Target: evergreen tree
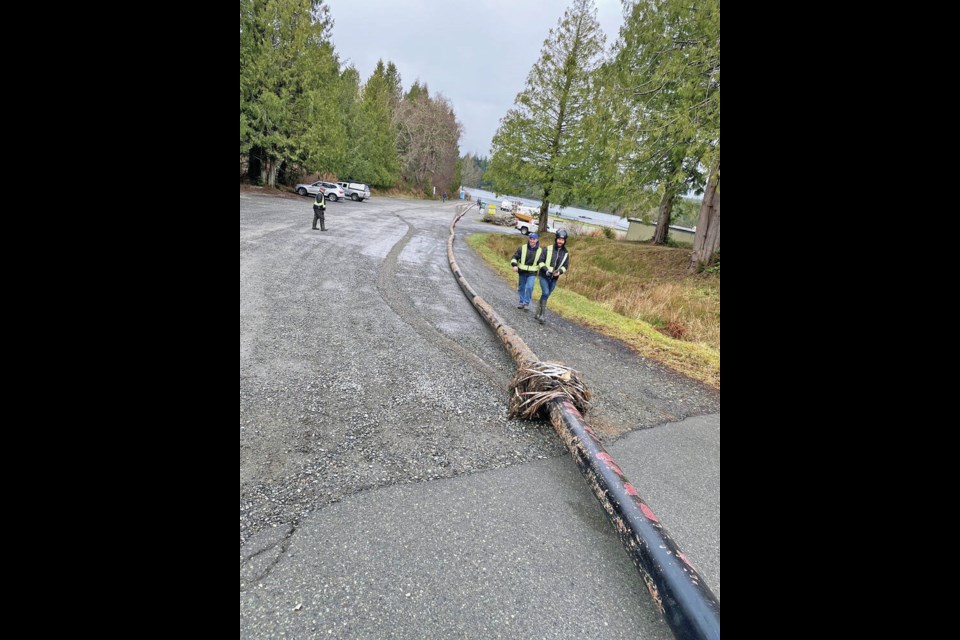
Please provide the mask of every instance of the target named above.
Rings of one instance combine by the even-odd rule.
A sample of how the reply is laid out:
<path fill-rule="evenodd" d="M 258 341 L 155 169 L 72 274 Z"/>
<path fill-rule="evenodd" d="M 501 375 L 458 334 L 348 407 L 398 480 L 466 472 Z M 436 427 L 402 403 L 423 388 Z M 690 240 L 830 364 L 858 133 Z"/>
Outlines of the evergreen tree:
<path fill-rule="evenodd" d="M 480 188 L 483 176 L 483 172 L 476 157 L 472 154 L 468 154 L 462 158 L 461 169 L 462 184 L 469 187 Z"/>
<path fill-rule="evenodd" d="M 404 97 L 404 99 L 411 102 L 415 102 L 422 97 L 429 97 L 429 90 L 426 84 L 420 85 L 419 79 L 415 80 L 410 89 Z"/>
<path fill-rule="evenodd" d="M 541 49 L 541 55 L 528 75 L 526 86 L 502 120 L 493 140 L 493 154 L 487 175 L 498 192 L 527 193 L 532 188 L 542 201 L 539 224 L 540 231 L 546 230 L 548 209 L 551 201 L 568 206 L 584 187 L 583 181 L 590 176 L 590 143 L 585 120 L 591 106 L 591 75 L 598 67 L 604 44 L 604 36 L 596 18 L 596 9 L 593 0 L 573 0 L 555 29 L 551 29 Z"/>
<path fill-rule="evenodd" d="M 388 62 L 384 74 L 384 78 L 389 91 L 389 99 L 391 114 L 395 112 L 403 96 L 401 77 L 396 65 L 392 62 Z"/>
<path fill-rule="evenodd" d="M 388 69 L 392 69 L 395 75 L 396 68 L 391 62 L 388 67 L 379 61 L 373 73 L 362 90 L 362 97 L 356 112 L 349 139 L 350 153 L 345 164 L 345 173 L 347 177 L 381 187 L 393 187 L 399 176 L 399 164 L 396 147 L 396 137 L 391 105 L 395 95 L 395 82 L 400 81 L 397 74 L 394 82 Z"/>
<path fill-rule="evenodd" d="M 622 179 L 620 197 L 636 201 L 644 210 L 659 200 L 658 223 L 654 244 L 665 244 L 674 200 L 691 190 L 701 191 L 706 183 L 707 171 L 719 158 L 720 124 L 720 0 L 705 0 L 692 4 L 683 0 L 638 0 L 627 5 L 625 21 L 613 53 L 613 59 L 604 76 L 607 81 L 605 115 L 615 122 L 623 133 L 622 144 L 606 147 L 610 157 L 606 169 Z"/>
<path fill-rule="evenodd" d="M 255 156 L 263 168 L 266 184 L 274 187 L 280 166 L 286 162 L 314 169 L 335 164 L 343 157 L 343 119 L 337 104 L 338 97 L 336 89 L 339 65 L 330 42 L 331 20 L 328 7 L 320 0 L 240 0 L 240 72 L 241 152 Z M 331 76 L 335 89 L 329 89 Z"/>

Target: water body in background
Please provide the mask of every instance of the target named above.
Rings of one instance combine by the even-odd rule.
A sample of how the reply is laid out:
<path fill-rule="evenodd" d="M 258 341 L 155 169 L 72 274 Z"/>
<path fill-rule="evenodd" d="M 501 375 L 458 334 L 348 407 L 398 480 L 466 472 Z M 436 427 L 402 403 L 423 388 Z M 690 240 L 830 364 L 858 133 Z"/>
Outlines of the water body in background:
<path fill-rule="evenodd" d="M 628 220 L 615 215 L 572 207 L 565 207 L 560 210 L 556 205 L 551 205 L 549 215 L 559 220 L 581 221 L 608 227 L 624 231 L 628 229 Z M 504 200 L 519 200 L 522 204 L 538 208 L 543 204 L 539 200 L 510 196 L 502 194 L 498 196 L 491 192 L 479 189 L 465 187 L 464 191 L 472 196 L 475 201 L 478 197 L 486 203 L 494 203 L 498 206 Z"/>

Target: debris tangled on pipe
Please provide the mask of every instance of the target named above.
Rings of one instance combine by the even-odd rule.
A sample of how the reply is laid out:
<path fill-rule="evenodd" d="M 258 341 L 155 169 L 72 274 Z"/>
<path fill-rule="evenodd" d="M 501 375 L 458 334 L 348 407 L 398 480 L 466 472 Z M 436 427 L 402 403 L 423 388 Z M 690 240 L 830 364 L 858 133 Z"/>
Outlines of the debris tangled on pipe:
<path fill-rule="evenodd" d="M 509 417 L 533 419 L 539 417 L 546 417 L 546 411 L 541 412 L 549 402 L 555 399 L 570 401 L 582 415 L 586 415 L 591 403 L 592 394 L 577 371 L 557 362 L 537 362 L 520 364 L 510 386 Z"/>

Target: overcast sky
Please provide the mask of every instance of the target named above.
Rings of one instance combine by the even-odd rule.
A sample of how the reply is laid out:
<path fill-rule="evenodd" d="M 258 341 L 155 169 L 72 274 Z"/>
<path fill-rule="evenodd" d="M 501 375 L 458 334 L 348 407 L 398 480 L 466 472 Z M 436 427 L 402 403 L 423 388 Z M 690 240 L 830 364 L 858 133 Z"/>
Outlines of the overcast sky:
<path fill-rule="evenodd" d="M 527 74 L 540 56 L 540 51 L 549 30 L 555 27 L 572 0 L 327 0 L 334 22 L 332 39 L 342 64 L 356 67 L 363 83 L 368 80 L 379 59 L 397 65 L 405 92 L 416 79 L 428 86 L 431 96 L 441 93 L 450 101 L 464 130 L 460 142 L 460 153 L 490 156 L 490 144 L 502 118 L 526 83 Z M 596 0 L 598 19 L 607 37 L 606 45 L 608 49 L 616 38 L 622 19 L 620 0 Z"/>

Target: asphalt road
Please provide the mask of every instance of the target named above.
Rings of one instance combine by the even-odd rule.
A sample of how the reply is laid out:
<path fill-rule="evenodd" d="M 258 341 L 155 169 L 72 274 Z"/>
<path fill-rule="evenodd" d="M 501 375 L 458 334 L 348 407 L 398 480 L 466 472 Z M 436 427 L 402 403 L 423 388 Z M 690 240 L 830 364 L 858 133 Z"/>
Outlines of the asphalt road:
<path fill-rule="evenodd" d="M 514 367 L 500 343 L 460 291 L 447 265 L 446 241 L 457 204 L 375 198 L 365 203 L 333 202 L 327 209 L 327 232 L 311 231 L 311 199 L 240 194 L 240 637 L 471 638 L 670 637 L 630 560 L 549 424 L 506 418 L 506 388 Z M 469 283 L 512 324 L 541 360 L 560 360 L 580 371 L 594 393 L 595 408 L 587 417 L 621 467 L 719 596 L 719 393 L 635 355 L 619 343 L 552 316 L 544 327 L 515 307 L 515 286 L 497 277 L 463 242 L 464 233 L 499 230 L 524 240 L 516 230 L 491 228 L 470 213 L 457 225 L 456 258 Z M 576 238 L 569 245 L 575 261 Z"/>

